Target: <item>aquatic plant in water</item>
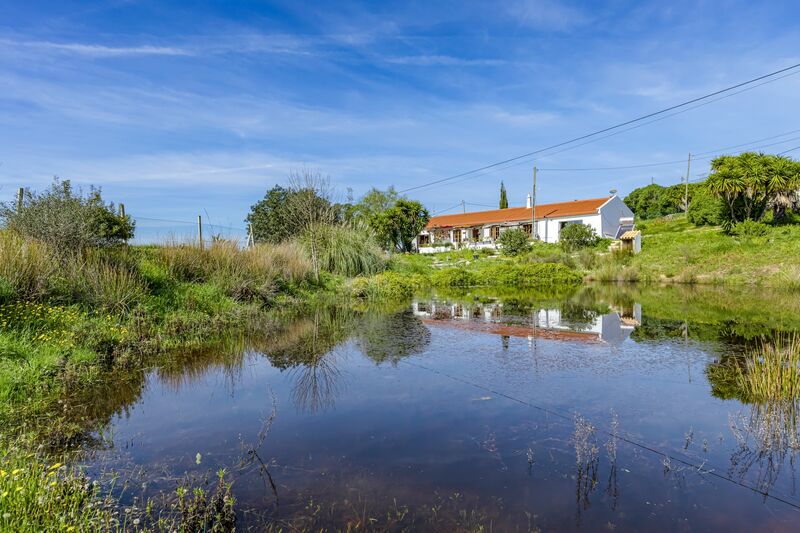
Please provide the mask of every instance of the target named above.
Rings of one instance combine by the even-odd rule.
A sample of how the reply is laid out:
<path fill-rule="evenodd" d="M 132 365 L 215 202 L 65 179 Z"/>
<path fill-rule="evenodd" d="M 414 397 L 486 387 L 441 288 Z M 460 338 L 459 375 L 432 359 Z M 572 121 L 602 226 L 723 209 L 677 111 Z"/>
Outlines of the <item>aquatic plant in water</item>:
<path fill-rule="evenodd" d="M 751 351 L 746 358 L 744 366 L 737 366 L 737 383 L 741 388 L 746 398 L 753 401 L 800 399 L 800 338 L 796 335 L 789 337 L 777 337 L 774 341 L 763 343 L 758 350 Z"/>

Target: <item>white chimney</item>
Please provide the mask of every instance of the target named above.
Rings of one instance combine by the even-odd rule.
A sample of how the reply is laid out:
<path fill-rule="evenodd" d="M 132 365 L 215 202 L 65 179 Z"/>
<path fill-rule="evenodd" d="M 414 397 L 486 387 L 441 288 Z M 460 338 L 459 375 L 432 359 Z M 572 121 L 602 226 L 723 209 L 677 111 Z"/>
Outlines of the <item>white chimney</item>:
<path fill-rule="evenodd" d="M 527 195 L 526 208 L 532 208 L 532 198 L 531 194 L 529 194 Z"/>

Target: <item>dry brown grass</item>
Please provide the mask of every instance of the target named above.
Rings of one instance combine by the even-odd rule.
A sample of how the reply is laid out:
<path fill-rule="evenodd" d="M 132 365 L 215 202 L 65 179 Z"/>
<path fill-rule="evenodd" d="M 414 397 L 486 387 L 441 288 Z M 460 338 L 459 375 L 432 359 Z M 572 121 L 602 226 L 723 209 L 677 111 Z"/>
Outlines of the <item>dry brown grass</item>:
<path fill-rule="evenodd" d="M 17 298 L 33 299 L 43 295 L 47 290 L 49 280 L 58 269 L 58 263 L 44 244 L 39 242 L 26 240 L 14 232 L 6 230 L 0 230 L 0 279 L 6 282 Z"/>

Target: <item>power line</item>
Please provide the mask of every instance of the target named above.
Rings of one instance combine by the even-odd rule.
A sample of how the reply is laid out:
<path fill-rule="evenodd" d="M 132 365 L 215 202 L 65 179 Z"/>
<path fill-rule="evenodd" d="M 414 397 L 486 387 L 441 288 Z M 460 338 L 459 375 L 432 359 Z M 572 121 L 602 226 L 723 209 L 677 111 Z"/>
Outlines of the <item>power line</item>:
<path fill-rule="evenodd" d="M 800 145 L 796 147 L 792 148 L 779 153 L 777 155 L 781 156 L 787 153 L 800 149 Z"/>
<path fill-rule="evenodd" d="M 586 134 L 539 149 L 478 168 L 402 190 L 397 192 L 403 193 L 441 183 L 490 169 L 560 147 L 597 136 L 635 123 L 685 107 L 734 90 L 775 76 L 782 73 L 794 70 L 800 67 L 800 63 L 792 65 L 772 72 L 713 92 L 654 112 L 650 113 Z"/>
<path fill-rule="evenodd" d="M 632 165 L 611 167 L 557 168 L 539 168 L 540 171 L 556 172 L 567 171 L 575 172 L 582 171 L 622 170 L 679 164 L 686 163 L 685 157 L 684 159 Z M 798 132 L 799 130 L 794 130 L 780 135 L 772 136 L 736 145 L 724 147 L 697 153 L 698 156 L 702 156 L 708 154 L 716 154 L 708 157 L 692 157 L 696 160 L 704 160 L 714 158 L 718 152 L 734 148 L 747 147 L 751 147 L 751 149 L 764 148 L 793 141 L 799 139 L 800 137 L 795 137 L 787 139 L 774 143 L 764 145 L 752 146 L 753 144 Z"/>

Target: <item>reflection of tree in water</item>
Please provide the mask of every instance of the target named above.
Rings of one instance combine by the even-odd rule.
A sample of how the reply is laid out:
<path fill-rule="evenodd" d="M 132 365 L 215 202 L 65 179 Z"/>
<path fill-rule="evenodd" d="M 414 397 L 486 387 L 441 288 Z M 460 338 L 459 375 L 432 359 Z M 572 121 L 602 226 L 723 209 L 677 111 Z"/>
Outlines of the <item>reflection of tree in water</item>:
<path fill-rule="evenodd" d="M 430 344 L 431 335 L 430 330 L 408 309 L 392 315 L 368 314 L 362 318 L 356 342 L 361 351 L 368 357 L 377 363 L 390 362 L 395 365 L 403 358 L 422 352 Z"/>
<path fill-rule="evenodd" d="M 275 367 L 290 370 L 295 379 L 292 394 L 293 401 L 301 409 L 314 412 L 332 407 L 341 391 L 341 372 L 337 365 L 338 352 L 337 347 L 352 337 L 365 355 L 377 363 L 389 361 L 395 364 L 404 357 L 421 352 L 430 343 L 430 331 L 408 309 L 392 314 L 371 310 L 360 313 L 349 308 L 327 306 L 317 308 L 306 317 L 289 323 L 273 337 L 263 351 Z"/>
<path fill-rule="evenodd" d="M 748 413 L 730 417 L 730 429 L 736 440 L 739 448 L 731 457 L 731 474 L 743 480 L 748 473 L 755 472 L 758 489 L 766 493 L 779 478 L 782 470 L 788 461 L 792 476 L 794 478 L 795 463 L 800 449 L 800 435 L 798 435 L 798 408 L 800 404 L 797 400 L 785 400 L 752 404 Z"/>

